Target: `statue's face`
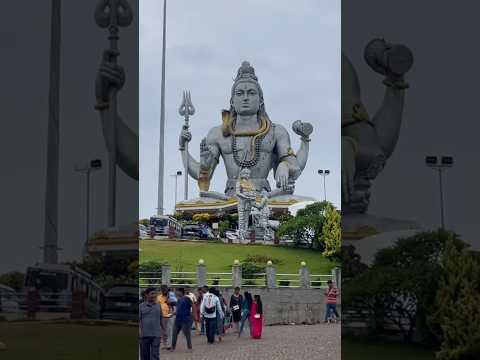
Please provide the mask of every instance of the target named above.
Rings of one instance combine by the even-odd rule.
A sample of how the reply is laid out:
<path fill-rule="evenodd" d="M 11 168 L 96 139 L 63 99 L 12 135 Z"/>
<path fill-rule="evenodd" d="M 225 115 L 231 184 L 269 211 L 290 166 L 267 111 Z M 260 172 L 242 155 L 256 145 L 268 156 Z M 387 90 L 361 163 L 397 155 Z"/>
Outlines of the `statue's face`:
<path fill-rule="evenodd" d="M 251 115 L 258 113 L 260 106 L 260 97 L 257 85 L 251 82 L 240 82 L 235 88 L 233 96 L 233 106 L 237 114 L 246 116 Z"/>

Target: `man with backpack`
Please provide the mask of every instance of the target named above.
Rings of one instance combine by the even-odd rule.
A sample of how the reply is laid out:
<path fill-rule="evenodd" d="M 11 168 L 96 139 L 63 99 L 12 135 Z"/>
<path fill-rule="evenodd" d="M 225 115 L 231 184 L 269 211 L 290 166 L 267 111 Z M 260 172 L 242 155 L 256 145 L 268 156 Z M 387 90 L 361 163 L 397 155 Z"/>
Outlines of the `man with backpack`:
<path fill-rule="evenodd" d="M 219 298 L 214 294 L 215 289 L 213 288 L 209 289 L 206 285 L 203 289 L 204 294 L 200 308 L 200 314 L 205 320 L 207 340 L 208 344 L 213 344 L 215 340 L 215 331 L 217 328 L 217 313 L 220 317 L 224 316 L 220 302 Z"/>

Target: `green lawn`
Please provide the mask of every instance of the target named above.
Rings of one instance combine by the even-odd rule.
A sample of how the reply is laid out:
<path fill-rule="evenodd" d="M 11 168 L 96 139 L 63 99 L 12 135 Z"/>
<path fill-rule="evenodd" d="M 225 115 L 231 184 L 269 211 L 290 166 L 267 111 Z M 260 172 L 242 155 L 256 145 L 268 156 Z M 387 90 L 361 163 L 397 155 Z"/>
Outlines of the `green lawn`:
<path fill-rule="evenodd" d="M 0 359 L 5 360 L 52 360 L 56 359 L 69 360 L 97 360 L 114 358 L 119 359 L 138 359 L 138 329 L 134 327 L 106 325 L 102 326 L 66 324 L 51 324 L 0 322 L 0 342 L 7 344 L 7 350 L 0 351 Z"/>
<path fill-rule="evenodd" d="M 352 360 L 375 359 L 402 360 L 435 360 L 434 351 L 418 346 L 399 343 L 369 342 L 364 342 L 356 340 L 342 338 L 342 360 Z"/>
<path fill-rule="evenodd" d="M 159 241 L 144 240 L 140 242 L 140 262 L 153 261 L 167 261 L 172 267 L 172 271 L 179 271 L 179 266 L 183 266 L 182 271 L 195 271 L 199 259 L 203 259 L 209 272 L 221 272 L 230 271 L 233 263 L 235 259 L 242 261 L 249 255 L 262 255 L 267 256 L 273 260 L 279 260 L 277 267 L 277 273 L 298 273 L 302 261 L 306 262 L 307 266 L 312 274 L 329 274 L 332 268 L 339 264 L 323 257 L 319 252 L 308 249 L 300 249 L 288 247 L 263 245 L 248 245 L 213 243 L 201 242 L 171 241 L 157 240 Z"/>

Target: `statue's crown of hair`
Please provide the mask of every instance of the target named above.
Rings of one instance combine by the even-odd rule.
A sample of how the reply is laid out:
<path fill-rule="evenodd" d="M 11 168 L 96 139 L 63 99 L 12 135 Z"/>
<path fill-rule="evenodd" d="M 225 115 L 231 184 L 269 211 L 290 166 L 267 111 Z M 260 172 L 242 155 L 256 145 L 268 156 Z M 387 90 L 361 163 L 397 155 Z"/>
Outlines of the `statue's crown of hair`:
<path fill-rule="evenodd" d="M 253 81 L 258 82 L 258 78 L 256 77 L 254 68 L 251 66 L 249 62 L 245 61 L 243 61 L 239 69 L 238 68 L 237 76 L 234 81 L 236 82 L 244 80 L 249 80 Z"/>

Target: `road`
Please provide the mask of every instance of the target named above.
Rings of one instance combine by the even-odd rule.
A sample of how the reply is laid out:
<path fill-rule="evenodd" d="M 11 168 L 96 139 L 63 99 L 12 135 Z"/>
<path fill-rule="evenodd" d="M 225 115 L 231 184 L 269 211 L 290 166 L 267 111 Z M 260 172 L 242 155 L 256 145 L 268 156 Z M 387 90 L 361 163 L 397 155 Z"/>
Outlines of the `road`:
<path fill-rule="evenodd" d="M 271 360 L 288 360 L 297 359 L 320 360 L 341 360 L 341 324 L 321 324 L 319 325 L 295 325 L 269 326 L 264 328 L 262 339 L 258 340 L 253 340 L 246 334 L 239 339 L 236 334 L 228 333 L 221 344 L 217 342 L 213 345 L 207 345 L 205 336 L 193 335 L 193 350 L 190 354 L 186 348 L 185 338 L 180 334 L 179 341 L 175 352 L 161 351 L 161 360 L 209 360 L 213 359 L 232 360 Z"/>

